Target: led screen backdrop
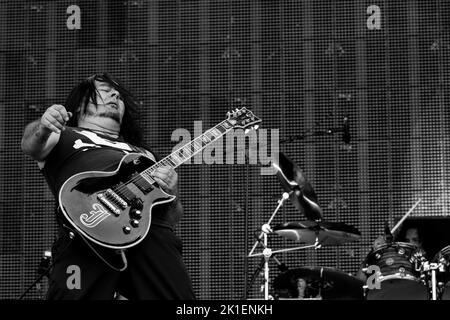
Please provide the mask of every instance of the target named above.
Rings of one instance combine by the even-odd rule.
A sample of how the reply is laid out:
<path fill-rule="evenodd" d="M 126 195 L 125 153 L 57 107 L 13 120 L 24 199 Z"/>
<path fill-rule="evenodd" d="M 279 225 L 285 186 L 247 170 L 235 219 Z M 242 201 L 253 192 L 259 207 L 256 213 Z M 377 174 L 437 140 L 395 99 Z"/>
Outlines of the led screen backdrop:
<path fill-rule="evenodd" d="M 179 168 L 181 195 L 186 213 L 177 231 L 184 241 L 184 256 L 199 299 L 262 298 L 262 277 L 258 275 L 252 285 L 246 288 L 261 258 L 246 258 L 262 225 L 267 222 L 276 207 L 283 191 L 275 175 L 262 174 L 272 151 L 281 150 L 300 166 L 316 191 L 326 221 L 345 223 L 355 227 L 363 234 L 360 241 L 343 245 L 293 251 L 276 256 L 289 267 L 316 266 L 331 267 L 354 274 L 365 257 L 373 240 L 383 232 L 385 220 L 392 226 L 420 199 L 411 217 L 444 218 L 449 215 L 449 138 L 450 3 L 442 0 L 378 1 L 359 0 L 211 1 L 152 0 L 130 1 L 11 1 L 0 1 L 0 299 L 12 299 L 21 295 L 37 276 L 37 270 L 44 251 L 49 249 L 55 236 L 54 202 L 35 163 L 21 153 L 20 140 L 24 126 L 41 115 L 50 104 L 63 102 L 72 85 L 95 72 L 107 71 L 124 81 L 141 102 L 142 119 L 149 143 L 162 155 L 168 154 L 181 138 L 197 134 L 222 121 L 231 108 L 246 106 L 262 119 L 260 134 L 254 136 L 250 147 L 258 156 L 242 163 L 239 152 L 244 148 L 228 147 L 225 142 L 210 155 Z M 288 200 L 274 218 L 272 225 L 305 220 Z M 269 243 L 273 250 L 295 247 L 298 243 L 270 234 Z M 46 289 L 45 279 L 27 293 L 25 299 L 41 299 Z M 344 116 L 349 120 L 351 142 L 345 145 L 341 132 L 326 134 L 342 129 Z M 280 273 L 271 259 L 270 274 L 272 280 Z M 291 142 L 279 142 L 290 137 Z"/>

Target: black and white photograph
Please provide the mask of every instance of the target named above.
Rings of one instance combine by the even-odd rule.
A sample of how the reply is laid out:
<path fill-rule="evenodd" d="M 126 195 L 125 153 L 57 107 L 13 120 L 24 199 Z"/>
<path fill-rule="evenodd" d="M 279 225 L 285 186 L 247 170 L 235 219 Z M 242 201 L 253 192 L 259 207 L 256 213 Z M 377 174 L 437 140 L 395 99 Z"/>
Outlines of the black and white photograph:
<path fill-rule="evenodd" d="M 273 317 L 309 306 L 319 313 L 330 303 L 345 312 L 344 299 L 370 306 L 371 301 L 450 300 L 450 0 L 0 0 L 0 300 L 13 302 L 67 300 L 106 301 L 125 306 L 131 301 L 171 301 L 158 307 L 166 315 L 181 318 Z"/>

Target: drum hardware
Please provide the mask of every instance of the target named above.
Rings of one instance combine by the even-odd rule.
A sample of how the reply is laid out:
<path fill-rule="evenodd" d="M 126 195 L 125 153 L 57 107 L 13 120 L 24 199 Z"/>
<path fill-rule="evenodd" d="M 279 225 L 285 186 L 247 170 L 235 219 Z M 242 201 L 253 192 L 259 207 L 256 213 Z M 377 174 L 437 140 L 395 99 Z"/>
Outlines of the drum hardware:
<path fill-rule="evenodd" d="M 390 242 L 379 246 L 371 251 L 366 259 L 366 266 L 362 271 L 366 273 L 371 278 L 371 288 L 365 285 L 365 295 L 367 300 L 404 300 L 427 300 L 428 294 L 426 283 L 423 278 L 423 268 L 426 261 L 421 252 L 416 246 L 409 243 L 397 242 Z M 368 271 L 377 272 L 375 275 L 369 275 Z M 372 283 L 374 279 L 376 283 Z"/>
<path fill-rule="evenodd" d="M 366 261 L 366 266 L 360 270 L 369 277 L 370 276 L 370 281 L 376 280 L 376 285 L 370 282 L 370 289 L 367 283 L 364 287 L 366 299 L 384 300 L 385 299 L 412 299 L 427 300 L 429 295 L 427 288 L 428 283 L 425 274 L 422 269 L 426 260 L 423 251 L 414 245 L 406 242 L 394 242 L 394 234 L 403 222 L 414 210 L 423 199 L 419 199 L 391 230 L 387 221 L 385 221 L 384 228 L 384 238 L 380 240 L 375 240 L 374 246 L 367 256 Z M 372 271 L 371 275 L 368 271 Z"/>
<path fill-rule="evenodd" d="M 364 292 L 364 296 L 369 300 L 404 299 L 411 300 L 415 299 L 426 300 L 448 300 L 450 297 L 448 296 L 450 287 L 450 276 L 448 268 L 450 260 L 450 245 L 438 252 L 431 262 L 427 260 L 420 249 L 409 243 L 393 242 L 380 247 L 376 250 L 372 250 L 367 259 L 367 266 L 362 268 L 362 272 L 375 278 L 379 281 L 380 286 L 376 289 L 370 288 L 367 284 L 363 286 Z M 375 268 L 369 268 L 369 264 L 372 266 L 378 267 L 378 271 L 373 272 Z M 377 289 L 384 289 L 384 291 L 377 292 Z M 382 287 L 387 283 L 387 287 Z"/>
<path fill-rule="evenodd" d="M 297 165 L 281 152 L 278 161 L 273 161 L 273 165 L 277 171 L 277 175 L 284 192 L 269 220 L 261 228 L 261 232 L 247 257 L 262 257 L 261 263 L 251 279 L 250 286 L 257 274 L 264 268 L 264 299 L 268 300 L 274 298 L 269 293 L 269 261 L 271 257 L 275 260 L 282 272 L 282 277 L 289 277 L 293 272 L 280 268 L 281 264 L 273 254 L 311 248 L 318 249 L 324 246 L 332 246 L 339 245 L 349 242 L 359 240 L 361 235 L 357 229 L 343 223 L 322 221 L 322 210 L 317 202 L 317 196 Z M 318 268 L 312 269 L 305 268 L 294 271 L 293 275 L 304 274 L 307 288 L 301 279 L 295 280 L 296 295 L 287 298 L 321 300 L 323 295 L 326 298 L 336 298 L 344 293 L 348 294 L 347 290 L 351 287 L 353 291 L 360 291 L 357 295 L 362 297 L 362 281 L 356 278 L 331 268 Z M 271 227 L 272 222 L 275 216 L 288 198 L 296 209 L 300 211 L 308 220 L 300 222 L 287 223 Z M 306 245 L 278 250 L 272 250 L 268 245 L 268 235 L 274 233 L 289 239 Z M 305 297 L 308 288 L 314 291 L 314 297 Z M 254 253 L 260 243 L 264 250 L 260 253 Z M 275 282 L 280 283 L 279 277 L 275 278 Z M 330 290 L 334 292 L 331 296 Z"/>
<path fill-rule="evenodd" d="M 336 299 L 343 296 L 353 298 L 369 297 L 377 299 L 385 297 L 389 299 L 424 299 L 428 297 L 426 276 L 427 272 L 424 268 L 434 268 L 434 266 L 423 264 L 426 260 L 416 247 L 408 243 L 393 242 L 393 234 L 406 217 L 422 202 L 420 198 L 394 228 L 390 230 L 386 220 L 385 225 L 385 231 L 387 243 L 371 253 L 368 265 L 374 265 L 378 267 L 377 276 L 382 288 L 378 291 L 370 290 L 363 281 L 350 275 L 343 276 L 342 272 L 331 268 L 324 273 L 325 268 L 318 268 L 306 270 L 302 268 L 283 272 L 274 280 L 274 288 L 283 292 L 278 294 L 278 299 L 293 299 L 297 300 L 314 299 Z M 280 152 L 279 162 L 274 161 L 273 165 L 277 171 L 277 176 L 285 192 L 276 209 L 267 223 L 260 227 L 262 231 L 248 257 L 262 256 L 264 265 L 264 293 L 265 299 L 274 298 L 269 293 L 269 270 L 268 261 L 277 253 L 309 248 L 319 249 L 323 246 L 335 246 L 359 240 L 361 235 L 357 229 L 344 223 L 330 222 L 322 220 L 322 211 L 317 202 L 317 197 L 314 191 L 294 162 Z M 271 227 L 273 219 L 288 197 L 294 206 L 298 210 L 306 217 L 306 221 L 284 223 Z M 272 232 L 293 241 L 307 245 L 299 247 L 274 251 L 268 247 L 268 236 Z M 264 249 L 262 253 L 253 253 L 260 242 Z M 339 278 L 347 280 L 339 282 Z M 287 277 L 289 281 L 281 280 Z M 435 280 L 434 288 L 438 285 Z M 368 268 L 363 271 L 367 272 Z"/>
<path fill-rule="evenodd" d="M 288 193 L 283 193 L 282 198 L 278 202 L 278 204 L 276 208 L 269 219 L 268 222 L 261 227 L 261 232 L 247 257 L 251 257 L 264 256 L 259 266 L 255 272 L 253 278 L 252 278 L 248 287 L 251 287 L 255 279 L 257 274 L 264 268 L 264 299 L 269 300 L 269 282 L 269 261 L 272 254 L 272 250 L 268 246 L 268 235 L 271 231 L 270 223 L 284 203 L 289 197 Z M 253 253 L 259 244 L 262 244 L 263 248 L 264 248 L 262 253 L 256 254 Z"/>
<path fill-rule="evenodd" d="M 421 271 L 426 274 L 428 274 L 431 279 L 431 300 L 437 300 L 438 296 L 437 272 L 445 272 L 445 268 L 443 264 L 441 263 L 431 263 L 427 261 L 423 263 L 422 269 Z"/>
<path fill-rule="evenodd" d="M 374 268 L 369 269 L 369 265 L 375 265 L 379 270 L 374 274 L 370 274 L 379 281 L 382 290 L 369 289 L 367 285 L 363 286 L 366 299 L 379 299 L 383 300 L 388 299 L 406 299 L 410 300 L 414 299 L 425 300 L 445 300 L 449 299 L 450 279 L 450 273 L 448 267 L 450 264 L 450 246 L 448 246 L 438 252 L 432 260 L 428 261 L 421 250 L 410 243 L 394 242 L 379 247 L 375 250 L 372 250 L 367 259 L 367 266 L 361 270 L 369 276 L 369 270 L 373 272 Z"/>
<path fill-rule="evenodd" d="M 270 224 L 279 210 L 287 199 L 289 198 L 289 194 L 285 192 L 284 194 L 283 192 L 282 198 L 278 201 L 278 205 L 272 214 L 267 223 L 262 226 L 261 229 L 262 230 L 260 234 L 257 238 L 257 240 L 253 246 L 249 254 L 251 257 L 253 253 L 256 248 L 260 242 L 260 240 L 267 236 L 267 234 L 271 232 L 271 229 Z M 264 243 L 266 246 L 266 240 L 268 239 L 264 239 Z"/>
<path fill-rule="evenodd" d="M 266 224 L 261 227 L 261 232 L 247 257 L 253 257 L 264 256 L 264 296 L 265 300 L 269 300 L 269 261 L 273 254 L 278 253 L 304 249 L 311 248 L 320 249 L 318 236 L 313 244 L 286 249 L 272 251 L 268 246 L 268 234 L 273 232 L 270 225 L 278 211 L 282 207 L 286 200 L 290 199 L 296 208 L 308 217 L 321 218 L 321 209 L 317 203 L 316 196 L 314 191 L 311 186 L 306 180 L 298 166 L 280 151 L 278 161 L 273 161 L 272 164 L 277 171 L 277 176 L 285 192 L 282 195 L 275 210 L 270 217 Z M 263 246 L 263 253 L 254 253 L 259 243 Z M 250 287 L 254 279 L 253 279 L 248 287 Z"/>
<path fill-rule="evenodd" d="M 279 266 L 281 264 L 273 255 L 277 253 L 285 252 L 315 247 L 316 249 L 320 247 L 317 242 L 313 245 L 304 246 L 293 248 L 277 250 L 273 251 L 272 249 L 268 247 L 268 234 L 272 233 L 272 228 L 271 230 L 270 224 L 277 213 L 287 199 L 289 199 L 289 195 L 286 191 L 282 196 L 282 198 L 278 201 L 278 205 L 274 211 L 266 224 L 261 227 L 262 230 L 250 252 L 247 257 L 254 257 L 263 256 L 264 260 L 264 299 L 268 301 L 271 297 L 269 295 L 269 261 L 272 256 Z M 263 253 L 253 253 L 257 247 L 259 243 L 263 246 Z M 254 279 L 251 280 L 249 287 L 253 283 Z"/>
<path fill-rule="evenodd" d="M 432 262 L 425 266 L 424 271 L 431 280 L 432 297 L 441 300 L 450 300 L 450 267 L 450 246 L 447 246 L 442 249 L 433 257 Z"/>

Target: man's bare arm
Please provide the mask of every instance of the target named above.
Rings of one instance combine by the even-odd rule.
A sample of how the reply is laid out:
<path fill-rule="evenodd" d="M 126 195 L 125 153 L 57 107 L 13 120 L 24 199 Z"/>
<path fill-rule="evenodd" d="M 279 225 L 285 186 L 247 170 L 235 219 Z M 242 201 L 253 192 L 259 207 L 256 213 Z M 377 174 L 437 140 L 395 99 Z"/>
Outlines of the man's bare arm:
<path fill-rule="evenodd" d="M 41 118 L 27 125 L 25 128 L 21 143 L 22 151 L 27 155 L 38 161 L 43 161 L 47 156 L 59 140 L 61 130 L 64 130 L 64 124 L 69 119 L 72 114 L 66 111 L 63 105 L 53 105 L 47 109 Z"/>

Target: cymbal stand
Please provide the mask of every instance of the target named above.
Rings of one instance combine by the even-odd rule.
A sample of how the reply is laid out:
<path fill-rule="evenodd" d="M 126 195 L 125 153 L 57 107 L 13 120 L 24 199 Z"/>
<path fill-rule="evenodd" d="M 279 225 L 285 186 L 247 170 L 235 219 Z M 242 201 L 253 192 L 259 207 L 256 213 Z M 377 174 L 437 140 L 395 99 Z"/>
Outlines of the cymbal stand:
<path fill-rule="evenodd" d="M 289 197 L 289 195 L 286 191 L 282 196 L 282 197 L 278 202 L 278 204 L 275 210 L 272 214 L 267 223 L 261 227 L 262 231 L 257 239 L 248 256 L 251 257 L 260 256 L 261 254 L 252 254 L 255 250 L 259 243 L 261 243 L 261 239 L 263 239 L 262 244 L 264 248 L 262 255 L 265 257 L 264 258 L 264 299 L 269 301 L 269 261 L 272 254 L 271 249 L 267 247 L 268 241 L 268 233 L 272 232 L 270 225 L 275 216 L 284 203 Z"/>
<path fill-rule="evenodd" d="M 272 251 L 272 249 L 268 247 L 268 234 L 272 232 L 270 225 L 275 216 L 284 203 L 289 197 L 289 193 L 286 192 L 282 194 L 282 198 L 278 201 L 278 205 L 266 224 L 261 227 L 262 231 L 257 239 L 248 256 L 249 257 L 253 257 L 264 256 L 264 299 L 269 301 L 269 260 L 275 253 L 291 251 L 302 249 L 311 248 L 313 247 L 317 249 L 322 246 L 318 243 L 318 238 L 316 238 L 316 243 L 313 245 L 299 247 Z M 254 252 L 260 242 L 264 248 L 262 253 L 254 253 Z M 274 255 L 274 259 L 278 265 L 282 265 L 281 264 Z"/>

